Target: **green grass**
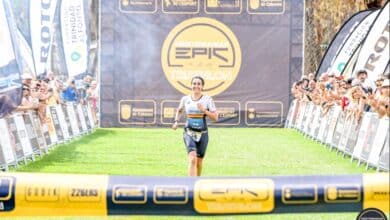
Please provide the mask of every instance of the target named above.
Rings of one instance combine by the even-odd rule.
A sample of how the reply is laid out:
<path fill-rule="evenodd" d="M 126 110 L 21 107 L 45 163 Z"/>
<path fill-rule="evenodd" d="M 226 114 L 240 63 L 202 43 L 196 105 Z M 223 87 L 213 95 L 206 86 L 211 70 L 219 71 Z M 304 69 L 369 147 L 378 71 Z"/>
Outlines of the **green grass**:
<path fill-rule="evenodd" d="M 63 145 L 59 146 L 41 159 L 19 168 L 17 172 L 70 173 L 151 176 L 186 176 L 187 172 L 186 152 L 182 138 L 182 130 L 175 131 L 168 129 L 143 129 L 99 129 L 94 133 L 90 135 Z M 321 145 L 305 138 L 294 130 L 269 128 L 211 128 L 209 132 L 210 140 L 204 164 L 203 176 L 259 176 L 282 175 L 313 175 L 358 174 L 366 172 L 364 167 L 360 167 Z M 358 213 L 338 213 L 328 214 L 321 213 L 317 214 L 279 214 L 240 216 L 201 217 L 205 219 L 303 219 L 355 219 Z M 127 218 L 134 219 L 194 219 L 194 217 L 182 217 L 135 216 Z M 98 219 L 126 219 L 126 217 L 110 217 Z M 79 219 L 76 217 L 64 217 L 63 219 Z M 38 218 L 21 218 L 24 219 L 42 219 Z M 94 217 L 86 219 L 97 219 Z"/>

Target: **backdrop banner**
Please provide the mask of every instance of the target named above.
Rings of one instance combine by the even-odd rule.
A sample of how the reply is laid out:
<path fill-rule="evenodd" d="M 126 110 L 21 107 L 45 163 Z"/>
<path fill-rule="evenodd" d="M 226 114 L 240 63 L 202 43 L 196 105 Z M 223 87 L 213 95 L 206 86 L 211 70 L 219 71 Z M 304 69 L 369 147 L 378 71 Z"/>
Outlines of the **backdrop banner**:
<path fill-rule="evenodd" d="M 205 78 L 204 93 L 213 97 L 219 110 L 219 121 L 210 126 L 273 126 L 282 127 L 286 118 L 290 101 L 290 89 L 293 82 L 298 80 L 302 73 L 304 0 L 298 0 L 258 0 L 237 0 L 233 1 L 215 0 L 159 1 L 151 0 L 141 1 L 101 1 L 101 100 L 101 127 L 171 126 L 174 119 L 173 111 L 177 107 L 181 97 L 191 93 L 191 78 L 197 74 Z"/>

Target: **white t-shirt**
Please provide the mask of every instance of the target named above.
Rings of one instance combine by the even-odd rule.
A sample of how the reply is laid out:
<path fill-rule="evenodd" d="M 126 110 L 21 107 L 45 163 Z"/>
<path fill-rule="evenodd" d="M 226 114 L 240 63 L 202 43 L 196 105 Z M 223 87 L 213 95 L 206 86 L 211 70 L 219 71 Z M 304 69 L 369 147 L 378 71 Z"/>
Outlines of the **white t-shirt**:
<path fill-rule="evenodd" d="M 192 100 L 192 99 L 191 95 L 189 95 L 182 97 L 182 98 L 179 105 L 179 109 L 183 109 L 184 107 L 187 116 L 191 116 L 194 115 L 195 117 L 201 115 L 203 118 L 204 113 L 199 110 L 197 106 L 198 103 L 201 103 L 205 109 L 206 109 L 211 112 L 215 112 L 216 110 L 215 104 L 213 100 L 210 96 L 206 95 L 202 95 L 202 97 L 200 99 L 196 100 Z"/>
<path fill-rule="evenodd" d="M 185 127 L 195 131 L 203 131 L 207 130 L 206 116 L 203 112 L 198 109 L 197 105 L 198 103 L 202 104 L 205 109 L 211 112 L 215 112 L 216 108 L 214 102 L 210 96 L 204 95 L 199 99 L 197 100 L 193 100 L 190 94 L 189 96 L 184 96 L 181 100 L 178 108 L 179 108 L 181 111 L 184 107 L 187 118 L 187 121 Z"/>

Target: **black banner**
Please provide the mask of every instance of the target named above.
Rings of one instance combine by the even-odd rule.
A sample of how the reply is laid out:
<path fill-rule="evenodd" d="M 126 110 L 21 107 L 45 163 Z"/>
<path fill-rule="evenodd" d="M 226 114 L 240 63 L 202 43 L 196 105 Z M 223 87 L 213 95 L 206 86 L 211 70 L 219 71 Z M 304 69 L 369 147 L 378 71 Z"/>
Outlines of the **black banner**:
<path fill-rule="evenodd" d="M 223 0 L 155 1 L 125 0 L 127 1 L 101 1 L 101 117 L 101 127 L 162 126 L 169 126 L 173 123 L 172 114 L 173 103 L 183 96 L 191 93 L 191 78 L 197 74 L 205 78 L 204 93 L 213 97 L 217 108 L 221 110 L 219 122 L 210 126 L 282 126 L 286 117 L 290 100 L 290 89 L 292 82 L 298 80 L 302 74 L 303 6 L 304 0 L 273 0 L 272 4 L 264 0 L 246 0 L 228 1 Z"/>

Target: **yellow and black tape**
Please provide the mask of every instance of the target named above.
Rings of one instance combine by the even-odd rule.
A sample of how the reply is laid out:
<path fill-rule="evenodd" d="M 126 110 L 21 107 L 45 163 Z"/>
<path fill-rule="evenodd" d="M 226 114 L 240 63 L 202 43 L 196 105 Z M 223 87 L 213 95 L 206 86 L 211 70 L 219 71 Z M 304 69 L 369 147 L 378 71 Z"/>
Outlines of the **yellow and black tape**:
<path fill-rule="evenodd" d="M 264 177 L 189 178 L 185 177 L 140 177 L 97 175 L 49 174 L 17 173 L 0 173 L 0 216 L 21 216 L 34 215 L 63 216 L 67 215 L 80 216 L 132 215 L 137 214 L 145 215 L 152 214 L 180 215 L 268 213 L 336 212 L 358 212 L 367 208 L 376 208 L 389 213 L 389 173 L 383 173 L 356 175 L 322 176 L 286 176 Z"/>

